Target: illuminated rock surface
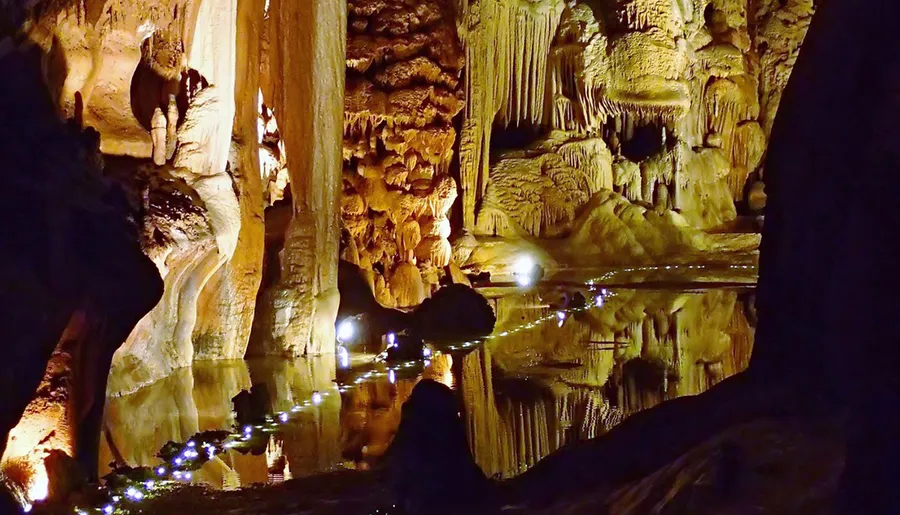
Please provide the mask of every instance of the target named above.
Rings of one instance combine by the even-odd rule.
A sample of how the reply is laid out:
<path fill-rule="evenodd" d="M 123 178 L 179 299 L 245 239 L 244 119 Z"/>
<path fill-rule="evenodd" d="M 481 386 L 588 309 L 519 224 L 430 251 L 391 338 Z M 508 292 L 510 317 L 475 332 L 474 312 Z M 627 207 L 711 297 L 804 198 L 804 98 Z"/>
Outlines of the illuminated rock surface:
<path fill-rule="evenodd" d="M 104 462 L 149 463 L 161 443 L 232 424 L 228 399 L 251 385 L 266 383 L 277 405 L 329 388 L 335 375 L 333 354 L 338 306 L 338 256 L 358 266 L 375 299 L 383 306 L 413 309 L 448 283 L 471 284 L 482 271 L 502 283 L 525 254 L 557 281 L 584 282 L 583 271 L 596 269 L 606 283 L 658 282 L 664 289 L 684 278 L 753 284 L 759 234 L 768 197 L 763 161 L 779 105 L 815 9 L 812 1 L 665 0 L 83 0 L 7 1 L 0 4 L 0 80 L 3 85 L 1 164 L 8 170 L 7 220 L 30 220 L 3 233 L 6 326 L 16 351 L 0 377 L 13 401 L 1 411 L 0 438 L 10 437 L 2 468 L 24 470 L 15 488 L 64 499 L 80 474 L 65 472 L 70 456 L 93 476 L 104 389 L 109 397 Z M 435 357 L 427 374 L 456 386 L 464 400 L 469 440 L 476 461 L 489 476 L 513 477 L 569 442 L 601 436 L 626 417 L 669 398 L 699 393 L 748 366 L 754 319 L 736 290 L 640 292 L 618 288 L 603 307 L 553 321 L 561 293 L 543 289 L 531 296 L 491 294 L 498 335 L 472 354 Z M 315 416 L 304 415 L 260 455 L 223 454 L 197 478 L 218 489 L 316 474 L 343 463 L 363 469 L 377 463 L 393 436 L 413 378 L 393 377 L 327 399 Z M 477 325 L 461 305 L 448 309 L 432 305 L 421 333 Z M 641 513 L 652 502 L 624 489 L 614 499 L 615 513 Z M 311 357 L 299 368 L 267 359 L 247 368 L 240 360 L 248 355 L 284 358 Z M 519 325 L 545 318 L 550 326 L 513 333 Z M 706 467 L 706 451 L 684 462 Z M 25 98 L 46 95 L 41 106 Z M 691 270 L 700 263 L 720 270 Z"/>
<path fill-rule="evenodd" d="M 453 120 L 464 106 L 460 76 L 465 61 L 456 34 L 451 0 L 429 0 L 425 2 L 384 2 L 368 0 L 351 0 L 347 57 L 347 91 L 344 110 L 344 181 L 341 210 L 344 227 L 350 236 L 342 257 L 367 271 L 378 300 L 384 305 L 406 307 L 417 305 L 436 289 L 439 275 L 451 260 L 449 211 L 458 195 L 456 180 L 450 175 L 457 135 Z"/>

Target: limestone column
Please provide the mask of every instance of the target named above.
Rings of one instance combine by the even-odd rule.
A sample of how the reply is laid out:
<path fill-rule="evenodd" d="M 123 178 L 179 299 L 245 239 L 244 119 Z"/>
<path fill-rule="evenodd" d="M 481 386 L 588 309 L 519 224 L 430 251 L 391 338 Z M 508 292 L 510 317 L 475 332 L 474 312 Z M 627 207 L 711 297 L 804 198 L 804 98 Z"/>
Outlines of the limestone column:
<path fill-rule="evenodd" d="M 304 355 L 334 352 L 334 325 L 339 299 L 337 287 L 337 266 L 340 229 L 338 211 L 341 182 L 347 11 L 346 0 L 272 0 L 269 7 L 270 39 L 269 57 L 272 82 L 272 98 L 265 101 L 273 106 L 285 148 L 293 198 L 293 218 L 288 228 L 282 253 L 280 285 L 272 292 L 270 313 L 265 314 L 266 333 L 261 343 L 266 354 Z"/>
<path fill-rule="evenodd" d="M 198 321 L 194 333 L 195 359 L 242 359 L 247 348 L 262 271 L 264 244 L 263 200 L 259 163 L 258 122 L 258 99 L 260 84 L 260 36 L 263 29 L 265 0 L 237 0 L 235 98 L 236 109 L 231 142 L 231 171 L 238 194 L 241 222 L 234 254 L 209 282 L 201 294 L 198 304 Z"/>

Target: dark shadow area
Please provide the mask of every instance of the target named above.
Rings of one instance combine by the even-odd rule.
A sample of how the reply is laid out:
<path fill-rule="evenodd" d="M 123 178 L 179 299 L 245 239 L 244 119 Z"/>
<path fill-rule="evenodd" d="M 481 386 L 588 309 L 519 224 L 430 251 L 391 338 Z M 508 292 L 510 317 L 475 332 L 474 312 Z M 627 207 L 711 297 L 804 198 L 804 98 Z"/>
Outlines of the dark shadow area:
<path fill-rule="evenodd" d="M 4 448 L 9 430 L 15 426 L 44 376 L 50 356 L 57 347 L 72 355 L 69 379 L 67 409 L 73 429 L 75 456 L 88 479 L 96 474 L 97 449 L 107 376 L 113 354 L 140 318 L 154 306 L 162 294 L 162 284 L 155 266 L 141 251 L 132 211 L 121 190 L 103 179 L 97 132 L 59 120 L 53 96 L 43 81 L 41 52 L 35 48 L 20 48 L 0 57 L 0 166 L 4 170 L 0 192 L 0 212 L 6 221 L 0 233 L 0 307 L 5 315 L 0 331 L 6 355 L 0 366 L 0 391 L 4 391 L 0 414 L 0 454 Z M 19 507 L 8 504 L 0 507 L 2 513 L 16 513 Z M 51 498 L 56 485 L 50 483 Z"/>

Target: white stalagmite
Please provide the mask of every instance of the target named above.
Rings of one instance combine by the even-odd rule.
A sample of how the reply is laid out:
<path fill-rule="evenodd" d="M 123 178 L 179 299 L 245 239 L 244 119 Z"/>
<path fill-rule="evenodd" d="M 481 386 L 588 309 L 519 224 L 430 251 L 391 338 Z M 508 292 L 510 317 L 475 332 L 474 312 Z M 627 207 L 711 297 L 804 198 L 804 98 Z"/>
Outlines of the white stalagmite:
<path fill-rule="evenodd" d="M 264 88 L 265 104 L 273 106 L 286 153 L 293 199 L 293 217 L 285 236 L 280 283 L 261 307 L 262 350 L 268 354 L 291 355 L 334 353 L 334 323 L 339 302 L 337 286 L 337 266 L 340 231 L 339 218 L 339 197 L 341 184 L 347 14 L 347 6 L 345 0 L 272 0 L 269 9 L 270 46 L 268 58 L 273 85 L 271 93 Z"/>

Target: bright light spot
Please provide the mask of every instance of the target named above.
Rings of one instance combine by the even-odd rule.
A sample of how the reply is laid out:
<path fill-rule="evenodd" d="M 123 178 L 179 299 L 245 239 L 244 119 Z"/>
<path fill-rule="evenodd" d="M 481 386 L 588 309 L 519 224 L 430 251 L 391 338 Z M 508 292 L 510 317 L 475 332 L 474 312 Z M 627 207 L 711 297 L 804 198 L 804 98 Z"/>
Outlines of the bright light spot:
<path fill-rule="evenodd" d="M 197 444 L 193 441 L 188 441 L 187 443 L 187 447 L 192 448 L 194 448 L 196 445 Z"/>
<path fill-rule="evenodd" d="M 519 275 L 528 275 L 532 273 L 536 265 L 535 260 L 529 255 L 520 256 L 514 265 L 514 274 Z"/>
<path fill-rule="evenodd" d="M 208 451 L 208 459 L 210 459 L 210 460 L 214 458 L 216 454 L 216 450 L 214 448 L 210 448 Z"/>
<path fill-rule="evenodd" d="M 23 511 L 26 513 L 29 513 L 32 509 L 33 505 L 29 503 L 25 503 L 23 507 Z"/>
<path fill-rule="evenodd" d="M 557 311 L 558 327 L 562 327 L 565 321 L 567 316 L 565 312 L 561 311 Z"/>
<path fill-rule="evenodd" d="M 524 287 L 530 286 L 535 282 L 536 278 L 537 267 L 538 265 L 535 259 L 529 255 L 523 255 L 517 259 L 513 266 L 513 274 L 518 285 Z"/>
<path fill-rule="evenodd" d="M 432 354 L 432 350 L 428 347 L 424 347 L 422 353 L 424 358 L 425 357 L 430 357 Z"/>
<path fill-rule="evenodd" d="M 396 382 L 396 378 L 395 373 L 393 369 L 390 369 L 388 373 L 388 378 L 390 383 L 393 384 Z"/>
<path fill-rule="evenodd" d="M 248 434 L 252 432 L 253 428 L 250 426 L 245 426 L 243 431 L 244 431 L 245 434 Z"/>
<path fill-rule="evenodd" d="M 345 343 L 352 340 L 356 332 L 354 323 L 352 319 L 345 319 L 338 324 L 336 333 L 337 339 L 343 343 Z"/>
<path fill-rule="evenodd" d="M 183 459 L 181 457 L 177 457 L 174 461 L 176 465 L 180 465 L 183 463 Z"/>
<path fill-rule="evenodd" d="M 30 501 L 41 501 L 47 498 L 49 494 L 49 478 L 45 472 L 43 474 L 39 473 L 33 476 L 28 487 L 27 498 Z M 45 471 L 45 469 L 40 470 Z"/>
<path fill-rule="evenodd" d="M 392 332 L 387 334 L 387 339 L 388 347 L 394 347 L 396 344 L 396 337 L 395 333 Z"/>
<path fill-rule="evenodd" d="M 107 505 L 103 507 L 103 512 L 108 515 L 112 513 L 113 511 L 113 506 L 111 505 Z"/>
<path fill-rule="evenodd" d="M 181 479 L 182 475 L 183 475 L 181 471 L 175 471 L 173 474 L 173 476 L 177 479 Z"/>
<path fill-rule="evenodd" d="M 155 483 L 153 480 L 149 480 L 145 482 L 145 487 L 148 489 L 153 489 L 155 485 Z"/>
<path fill-rule="evenodd" d="M 342 368 L 348 368 L 350 365 L 350 355 L 348 350 L 344 346 L 339 346 L 337 354 L 338 354 L 339 366 Z"/>
<path fill-rule="evenodd" d="M 323 399 L 321 394 L 318 392 L 314 392 L 311 399 L 313 404 L 317 406 L 321 404 Z"/>
<path fill-rule="evenodd" d="M 186 480 L 191 480 L 192 478 L 192 473 L 190 472 L 186 472 L 184 476 Z"/>
<path fill-rule="evenodd" d="M 595 300 L 595 303 L 597 307 L 602 307 L 604 302 L 604 298 L 602 295 L 598 295 Z"/>
<path fill-rule="evenodd" d="M 144 494 L 135 488 L 133 487 L 129 487 L 124 494 L 128 497 L 135 500 L 140 500 L 144 498 Z"/>
<path fill-rule="evenodd" d="M 156 472 L 157 472 L 158 475 L 164 475 L 166 471 L 167 470 L 163 467 L 161 466 L 159 467 L 158 467 Z"/>

